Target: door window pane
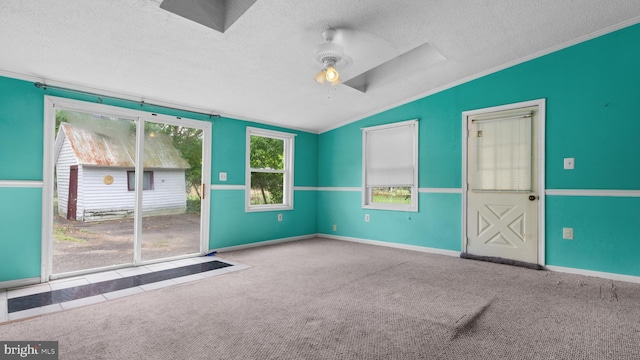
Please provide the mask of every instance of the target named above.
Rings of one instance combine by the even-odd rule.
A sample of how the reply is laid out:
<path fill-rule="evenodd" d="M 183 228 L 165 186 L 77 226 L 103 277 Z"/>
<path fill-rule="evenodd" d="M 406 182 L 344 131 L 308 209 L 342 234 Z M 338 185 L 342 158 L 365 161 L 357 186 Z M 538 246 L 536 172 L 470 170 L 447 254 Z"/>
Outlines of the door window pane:
<path fill-rule="evenodd" d="M 371 194 L 372 203 L 391 204 L 411 204 L 412 194 L 412 187 L 374 187 L 370 188 Z"/>
<path fill-rule="evenodd" d="M 252 135 L 250 138 L 250 167 L 254 169 L 284 170 L 284 140 L 270 137 Z"/>
<path fill-rule="evenodd" d="M 531 137 L 531 116 L 512 118 L 477 121 L 471 135 L 475 137 L 476 143 L 475 150 L 476 160 L 472 182 L 472 190 L 499 191 L 531 191 L 532 176 L 531 171 L 532 163 L 531 152 L 532 148 Z"/>
<path fill-rule="evenodd" d="M 57 109 L 56 113 L 54 157 L 54 191 L 52 265 L 52 274 L 58 274 L 86 270 L 109 266 L 131 264 L 133 260 L 133 244 L 134 234 L 133 217 L 135 205 L 134 194 L 127 189 L 128 177 L 126 168 L 133 168 L 135 160 L 135 141 L 136 121 L 97 113 L 63 110 Z"/>
<path fill-rule="evenodd" d="M 202 164 L 203 130 L 193 127 L 156 122 L 145 122 L 143 168 L 153 168 L 153 171 L 145 170 L 143 179 L 144 191 L 142 195 L 142 216 L 141 256 L 143 261 L 192 254 L 200 252 L 200 239 L 202 184 Z"/>
<path fill-rule="evenodd" d="M 283 202 L 284 174 L 280 173 L 271 173 L 251 172 L 251 205 L 272 204 L 282 204 Z"/>

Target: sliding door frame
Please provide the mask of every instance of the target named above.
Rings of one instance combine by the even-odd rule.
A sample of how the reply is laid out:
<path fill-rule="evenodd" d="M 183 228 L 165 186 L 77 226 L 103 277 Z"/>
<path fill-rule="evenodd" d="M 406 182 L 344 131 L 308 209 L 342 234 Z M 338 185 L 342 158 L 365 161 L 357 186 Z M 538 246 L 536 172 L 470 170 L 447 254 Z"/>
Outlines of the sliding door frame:
<path fill-rule="evenodd" d="M 74 276 L 101 271 L 111 270 L 124 267 L 137 266 L 176 259 L 185 258 L 206 254 L 209 249 L 210 211 L 211 153 L 212 124 L 210 122 L 166 115 L 131 109 L 52 96 L 44 95 L 43 179 L 42 208 L 42 227 L 41 282 L 46 282 L 58 277 Z M 131 264 L 109 266 L 76 271 L 60 274 L 52 274 L 53 256 L 53 206 L 54 190 L 53 186 L 55 163 L 54 158 L 55 114 L 58 109 L 81 112 L 96 113 L 135 120 L 136 126 L 136 164 L 135 168 L 138 174 L 142 172 L 144 126 L 145 122 L 163 123 L 194 128 L 203 129 L 202 170 L 202 181 L 200 235 L 200 242 L 199 253 L 195 254 L 180 255 L 166 258 L 143 261 L 141 255 L 141 227 L 142 212 L 141 207 L 142 202 L 143 176 L 136 176 L 136 195 L 134 225 L 134 257 Z"/>

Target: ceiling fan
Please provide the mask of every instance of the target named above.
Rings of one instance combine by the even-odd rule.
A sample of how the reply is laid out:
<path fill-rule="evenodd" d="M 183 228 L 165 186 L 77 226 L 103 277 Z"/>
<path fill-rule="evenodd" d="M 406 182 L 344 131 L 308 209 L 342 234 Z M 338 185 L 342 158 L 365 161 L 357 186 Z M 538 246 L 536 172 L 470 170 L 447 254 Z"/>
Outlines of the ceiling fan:
<path fill-rule="evenodd" d="M 338 72 L 336 69 L 337 64 L 343 63 L 344 55 L 344 50 L 342 46 L 333 42 L 333 41 L 337 32 L 334 28 L 325 29 L 322 34 L 326 42 L 317 46 L 316 51 L 316 60 L 320 62 L 323 66 L 322 70 L 315 75 L 314 80 L 320 84 L 324 84 L 325 80 L 329 82 L 333 86 L 340 84 L 341 80 Z"/>
<path fill-rule="evenodd" d="M 324 30 L 322 34 L 326 42 L 317 46 L 315 50 L 315 60 L 321 64 L 322 68 L 313 78 L 320 84 L 327 82 L 332 86 L 342 84 L 364 93 L 368 91 L 372 86 L 379 86 L 392 81 L 403 78 L 445 59 L 441 54 L 426 42 L 408 51 L 398 54 L 395 50 L 393 45 L 372 34 L 347 28 L 329 28 Z M 353 75 L 354 69 L 350 69 L 352 76 L 345 81 L 339 74 L 338 69 L 343 68 L 355 61 L 367 60 L 381 52 L 398 55 L 392 58 L 372 66 L 357 75 Z M 345 47 L 349 53 L 348 57 L 345 52 Z"/>

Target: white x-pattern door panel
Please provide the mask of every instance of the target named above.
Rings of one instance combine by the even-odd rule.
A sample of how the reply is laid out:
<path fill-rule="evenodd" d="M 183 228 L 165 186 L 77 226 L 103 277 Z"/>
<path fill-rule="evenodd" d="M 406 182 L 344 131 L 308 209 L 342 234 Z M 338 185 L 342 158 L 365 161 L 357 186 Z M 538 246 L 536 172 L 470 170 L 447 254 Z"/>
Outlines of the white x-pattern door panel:
<path fill-rule="evenodd" d="M 466 252 L 473 255 L 497 257 L 533 263 L 538 263 L 538 199 L 536 178 L 537 170 L 536 153 L 537 147 L 535 129 L 536 108 L 510 110 L 479 115 L 467 119 L 468 140 L 467 145 L 467 229 Z"/>
<path fill-rule="evenodd" d="M 479 193 L 470 196 L 468 212 L 468 232 L 469 240 L 467 246 L 467 252 L 476 255 L 500 257 L 515 260 L 535 263 L 537 259 L 536 213 L 534 209 L 530 209 L 532 202 L 523 194 L 499 194 Z"/>

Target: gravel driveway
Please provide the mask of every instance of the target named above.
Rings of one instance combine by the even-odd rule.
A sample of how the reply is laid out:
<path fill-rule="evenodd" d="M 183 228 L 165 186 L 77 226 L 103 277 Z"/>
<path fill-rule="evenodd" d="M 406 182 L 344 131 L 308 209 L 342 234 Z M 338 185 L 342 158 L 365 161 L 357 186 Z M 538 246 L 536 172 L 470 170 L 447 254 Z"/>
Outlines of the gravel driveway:
<path fill-rule="evenodd" d="M 133 219 L 125 219 L 96 222 L 85 222 L 68 220 L 57 216 L 54 219 L 53 266 L 53 274 L 120 264 L 131 264 L 133 257 L 133 240 L 134 224 Z M 158 259 L 172 256 L 199 252 L 200 230 L 200 214 L 179 214 L 172 215 L 143 217 L 142 225 L 142 260 Z"/>

